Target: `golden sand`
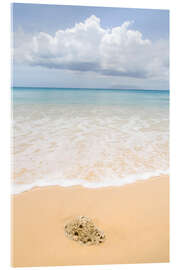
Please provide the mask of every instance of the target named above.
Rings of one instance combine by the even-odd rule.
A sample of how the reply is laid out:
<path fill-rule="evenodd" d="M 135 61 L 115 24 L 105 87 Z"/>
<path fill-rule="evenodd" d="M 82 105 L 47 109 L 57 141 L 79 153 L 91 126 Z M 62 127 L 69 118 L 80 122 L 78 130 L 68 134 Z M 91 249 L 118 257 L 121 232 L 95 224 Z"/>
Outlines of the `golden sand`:
<path fill-rule="evenodd" d="M 155 262 L 169 262 L 169 180 L 167 175 L 163 177 L 158 177 L 145 181 L 141 181 L 121 187 L 90 189 L 79 187 L 48 187 L 38 188 L 16 195 L 12 195 L 12 266 L 20 267 L 31 266 L 85 265 L 102 264 L 138 263 Z M 66 237 L 64 231 L 64 225 L 72 219 L 82 215 L 91 218 L 96 225 L 103 230 L 106 236 L 106 240 L 103 244 L 95 246 L 84 246 Z"/>

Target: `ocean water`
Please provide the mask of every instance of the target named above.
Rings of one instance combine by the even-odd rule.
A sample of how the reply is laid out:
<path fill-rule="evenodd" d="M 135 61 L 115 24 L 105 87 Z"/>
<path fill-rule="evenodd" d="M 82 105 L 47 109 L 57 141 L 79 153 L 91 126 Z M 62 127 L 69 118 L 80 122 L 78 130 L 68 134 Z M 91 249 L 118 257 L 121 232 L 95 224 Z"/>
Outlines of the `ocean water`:
<path fill-rule="evenodd" d="M 169 91 L 94 89 L 67 89 L 33 88 L 13 88 L 12 92 L 13 122 L 13 193 L 19 193 L 37 186 L 57 185 L 66 186 L 80 185 L 90 188 L 124 185 L 139 180 L 168 173 L 169 167 L 169 150 L 168 146 L 169 128 Z"/>

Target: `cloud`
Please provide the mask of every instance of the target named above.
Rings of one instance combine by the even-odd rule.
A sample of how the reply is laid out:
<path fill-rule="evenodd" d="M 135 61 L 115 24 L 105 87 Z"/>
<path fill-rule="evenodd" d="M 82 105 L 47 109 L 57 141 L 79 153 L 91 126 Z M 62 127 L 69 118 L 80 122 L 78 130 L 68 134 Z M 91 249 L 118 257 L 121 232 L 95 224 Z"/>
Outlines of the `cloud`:
<path fill-rule="evenodd" d="M 85 72 L 95 72 L 104 76 L 108 76 L 157 79 L 168 80 L 168 73 L 169 69 L 168 64 L 169 56 L 168 41 L 162 40 L 155 42 L 143 38 L 142 33 L 136 30 L 129 29 L 134 22 L 125 22 L 120 26 L 109 29 L 102 28 L 100 24 L 100 19 L 93 15 L 83 22 L 76 24 L 73 28 L 69 28 L 65 30 L 58 30 L 54 36 L 47 33 L 42 32 L 32 35 L 24 33 L 22 29 L 14 33 L 14 59 L 15 63 L 26 64 L 33 66 L 40 66 L 48 68 Z"/>

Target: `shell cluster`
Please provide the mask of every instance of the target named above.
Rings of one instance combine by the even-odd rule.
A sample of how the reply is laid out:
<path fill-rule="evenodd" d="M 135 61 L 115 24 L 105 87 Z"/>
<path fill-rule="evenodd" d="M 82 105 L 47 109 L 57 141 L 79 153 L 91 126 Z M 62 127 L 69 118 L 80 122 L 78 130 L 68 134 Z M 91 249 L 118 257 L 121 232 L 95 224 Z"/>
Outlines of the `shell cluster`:
<path fill-rule="evenodd" d="M 70 239 L 78 242 L 83 245 L 97 245 L 103 243 L 105 240 L 105 236 L 104 232 L 98 229 L 94 224 L 90 218 L 83 216 L 81 216 L 77 218 L 66 224 L 64 228 L 65 230 L 65 235 Z"/>

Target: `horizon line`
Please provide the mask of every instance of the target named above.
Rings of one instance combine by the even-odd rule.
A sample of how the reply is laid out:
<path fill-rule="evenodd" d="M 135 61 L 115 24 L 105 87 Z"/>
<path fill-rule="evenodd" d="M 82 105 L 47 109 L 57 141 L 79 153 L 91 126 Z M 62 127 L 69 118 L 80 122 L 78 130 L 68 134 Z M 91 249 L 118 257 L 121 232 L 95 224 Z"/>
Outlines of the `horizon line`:
<path fill-rule="evenodd" d="M 93 88 L 77 87 L 51 87 L 35 86 L 11 86 L 11 88 L 41 88 L 52 89 L 50 88 L 55 89 L 78 89 L 82 90 L 82 89 L 99 90 L 121 90 L 125 91 L 130 90 L 147 91 L 170 91 L 170 89 L 147 89 L 131 88 L 126 88 L 128 89 L 122 88 Z"/>

